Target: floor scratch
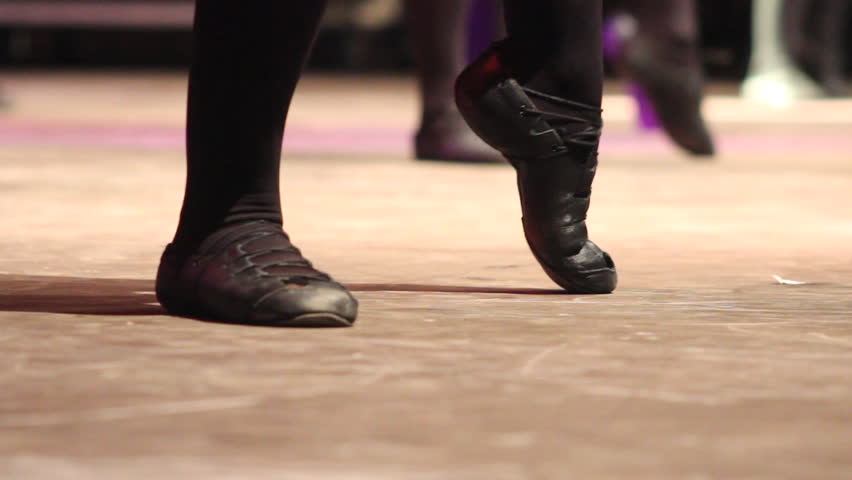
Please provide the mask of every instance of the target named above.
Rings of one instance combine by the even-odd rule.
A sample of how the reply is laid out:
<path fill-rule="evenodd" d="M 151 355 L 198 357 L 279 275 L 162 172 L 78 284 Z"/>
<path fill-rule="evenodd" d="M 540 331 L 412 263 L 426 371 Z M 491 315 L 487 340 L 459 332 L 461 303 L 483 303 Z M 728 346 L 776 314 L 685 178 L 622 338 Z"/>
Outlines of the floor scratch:
<path fill-rule="evenodd" d="M 8 415 L 0 417 L 0 427 L 8 428 L 19 427 L 43 427 L 95 422 L 102 422 L 131 419 L 155 416 L 162 416 L 215 411 L 252 407 L 256 406 L 264 399 L 260 395 L 215 398 L 199 400 L 166 402 L 146 405 L 135 405 L 119 407 L 109 407 L 86 411 L 77 411 Z"/>
<path fill-rule="evenodd" d="M 528 360 L 525 363 L 520 372 L 522 376 L 527 376 L 533 372 L 538 363 L 546 357 L 556 351 L 562 349 L 567 346 L 567 343 L 564 343 L 551 347 L 545 349 L 533 356 Z"/>
<path fill-rule="evenodd" d="M 835 337 L 827 335 L 822 333 L 816 332 L 812 332 L 808 335 L 821 339 L 829 343 L 841 344 L 846 345 L 852 345 L 852 341 L 848 339 L 839 337 Z"/>

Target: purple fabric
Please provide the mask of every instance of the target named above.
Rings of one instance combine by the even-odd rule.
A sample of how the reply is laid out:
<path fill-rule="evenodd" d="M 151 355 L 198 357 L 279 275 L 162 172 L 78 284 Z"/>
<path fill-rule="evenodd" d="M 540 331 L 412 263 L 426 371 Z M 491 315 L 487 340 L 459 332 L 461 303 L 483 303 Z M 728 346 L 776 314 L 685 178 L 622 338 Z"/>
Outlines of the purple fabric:
<path fill-rule="evenodd" d="M 659 129 L 661 125 L 650 99 L 641 86 L 631 81 L 627 87 L 628 90 L 634 98 L 637 104 L 638 114 L 638 125 L 641 130 L 647 131 Z"/>
<path fill-rule="evenodd" d="M 622 56 L 622 42 L 614 18 L 610 17 L 605 20 L 603 28 L 603 48 L 605 58 L 610 61 L 616 61 Z"/>
<path fill-rule="evenodd" d="M 637 121 L 640 130 L 649 131 L 659 129 L 661 125 L 648 96 L 638 84 L 631 82 L 627 84 L 627 90 L 633 97 L 637 103 L 638 117 Z M 618 27 L 615 18 L 611 17 L 605 20 L 603 32 L 603 46 L 605 58 L 612 62 L 616 63 L 620 61 L 623 54 L 623 41 L 618 31 Z"/>
<path fill-rule="evenodd" d="M 498 12 L 495 0 L 472 0 L 471 11 L 468 26 L 468 32 L 467 53 L 470 60 L 477 58 L 496 38 L 497 34 L 497 28 L 496 21 Z"/>

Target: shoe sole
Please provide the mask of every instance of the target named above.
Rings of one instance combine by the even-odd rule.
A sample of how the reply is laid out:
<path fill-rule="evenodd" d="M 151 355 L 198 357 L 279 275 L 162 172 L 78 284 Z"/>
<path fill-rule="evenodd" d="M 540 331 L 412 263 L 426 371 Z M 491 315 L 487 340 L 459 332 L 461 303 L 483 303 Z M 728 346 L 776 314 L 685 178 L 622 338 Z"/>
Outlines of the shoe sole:
<path fill-rule="evenodd" d="M 587 274 L 585 280 L 567 280 L 560 273 L 539 261 L 539 263 L 546 275 L 555 283 L 565 290 L 566 294 L 601 295 L 611 294 L 615 289 L 614 283 L 611 279 L 617 276 L 615 269 L 602 269 L 598 271 Z"/>
<path fill-rule="evenodd" d="M 317 312 L 302 314 L 291 318 L 279 319 L 271 319 L 259 321 L 237 320 L 227 319 L 201 308 L 189 305 L 182 301 L 177 301 L 159 293 L 158 298 L 160 303 L 170 315 L 220 323 L 240 325 L 292 328 L 333 328 L 352 327 L 354 321 L 333 313 L 325 312 Z"/>
<path fill-rule="evenodd" d="M 585 279 L 566 279 L 564 273 L 561 274 L 556 270 L 552 268 L 531 248 L 531 252 L 545 273 L 551 280 L 562 288 L 568 294 L 594 294 L 599 295 L 612 293 L 615 289 L 617 285 L 617 272 L 615 268 L 606 268 L 584 273 Z"/>
<path fill-rule="evenodd" d="M 256 324 L 255 325 L 282 327 L 307 328 L 334 328 L 351 327 L 354 323 L 341 316 L 330 313 L 310 313 L 300 315 L 293 318 L 279 321 L 267 322 Z"/>

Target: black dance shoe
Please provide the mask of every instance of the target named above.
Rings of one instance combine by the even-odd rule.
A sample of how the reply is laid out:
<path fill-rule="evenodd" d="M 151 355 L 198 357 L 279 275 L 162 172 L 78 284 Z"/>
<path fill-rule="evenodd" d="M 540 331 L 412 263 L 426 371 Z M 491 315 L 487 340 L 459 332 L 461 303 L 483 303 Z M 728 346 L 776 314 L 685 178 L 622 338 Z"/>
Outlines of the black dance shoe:
<path fill-rule="evenodd" d="M 173 244 L 168 246 L 162 256 L 156 283 L 157 298 L 166 310 L 172 314 L 228 323 L 288 327 L 349 327 L 356 320 L 357 302 L 344 287 L 313 267 L 292 244 L 279 225 L 265 221 L 253 221 L 224 228 L 210 236 L 191 253 L 183 252 Z"/>
<path fill-rule="evenodd" d="M 624 60 L 627 74 L 643 88 L 653 106 L 663 128 L 671 139 L 682 148 L 695 156 L 708 157 L 716 154 L 712 137 L 702 115 L 701 108 L 703 97 L 703 77 L 694 47 L 687 42 L 670 41 L 671 45 L 664 45 L 659 41 L 647 40 L 638 36 L 627 41 Z"/>
<path fill-rule="evenodd" d="M 415 155 L 417 160 L 437 161 L 461 163 L 494 164 L 505 163 L 501 156 L 476 136 L 465 123 L 459 113 L 453 108 L 443 112 L 425 115 L 420 128 L 415 137 Z"/>
<path fill-rule="evenodd" d="M 498 50 L 493 47 L 463 72 L 456 85 L 456 96 L 460 111 L 471 127 L 483 140 L 501 152 L 516 169 L 526 239 L 535 257 L 552 280 L 571 293 L 611 293 L 618 283 L 615 266 L 609 255 L 589 240 L 585 221 L 597 164 L 597 148 L 602 126 L 600 109 L 549 95 L 523 87 L 502 70 Z"/>

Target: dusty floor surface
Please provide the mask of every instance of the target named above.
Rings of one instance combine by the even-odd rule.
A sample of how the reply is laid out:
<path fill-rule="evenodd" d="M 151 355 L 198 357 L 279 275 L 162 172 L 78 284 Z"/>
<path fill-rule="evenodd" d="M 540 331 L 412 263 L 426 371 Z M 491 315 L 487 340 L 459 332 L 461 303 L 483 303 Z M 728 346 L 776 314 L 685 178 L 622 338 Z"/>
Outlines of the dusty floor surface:
<path fill-rule="evenodd" d="M 715 162 L 695 162 L 673 150 L 663 139 L 633 131 L 629 99 L 615 96 L 606 99 L 608 125 L 590 219 L 593 238 L 611 252 L 620 268 L 621 288 L 609 296 L 559 295 L 528 253 L 520 230 L 519 210 L 511 168 L 449 165 L 410 161 L 407 146 L 417 113 L 412 82 L 399 80 L 308 78 L 294 105 L 283 170 L 285 223 L 297 244 L 320 266 L 354 288 L 362 304 L 356 328 L 323 331 L 239 327 L 165 316 L 151 293 L 158 256 L 175 224 L 183 183 L 182 128 L 185 79 L 175 74 L 14 74 L 3 78 L 13 105 L 0 118 L 0 479 L 439 479 L 852 479 L 852 134 L 852 102 L 812 102 L 781 112 L 727 98 L 712 98 L 706 107 L 720 137 L 721 154 Z M 773 275 L 803 283 L 783 286 Z"/>

